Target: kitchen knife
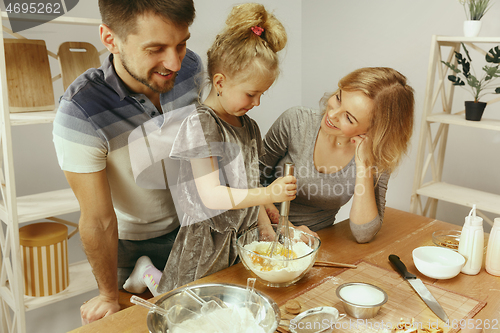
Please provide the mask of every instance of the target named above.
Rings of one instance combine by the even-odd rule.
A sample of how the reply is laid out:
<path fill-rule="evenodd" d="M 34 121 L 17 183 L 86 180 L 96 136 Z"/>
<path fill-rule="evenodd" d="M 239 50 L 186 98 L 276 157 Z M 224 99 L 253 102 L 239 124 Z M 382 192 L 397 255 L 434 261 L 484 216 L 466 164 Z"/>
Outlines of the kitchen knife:
<path fill-rule="evenodd" d="M 448 317 L 444 310 L 420 279 L 419 279 L 414 275 L 408 272 L 406 267 L 397 255 L 391 254 L 389 257 L 389 261 L 394 265 L 405 280 L 409 282 L 412 287 L 432 311 L 445 323 L 449 321 Z"/>

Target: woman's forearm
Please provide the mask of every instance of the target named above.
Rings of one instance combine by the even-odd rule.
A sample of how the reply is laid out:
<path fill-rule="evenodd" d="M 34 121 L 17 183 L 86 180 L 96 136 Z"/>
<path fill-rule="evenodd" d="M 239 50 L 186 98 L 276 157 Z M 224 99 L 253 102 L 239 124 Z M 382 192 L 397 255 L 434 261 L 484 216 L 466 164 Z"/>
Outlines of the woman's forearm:
<path fill-rule="evenodd" d="M 378 209 L 375 196 L 375 191 L 373 181 L 373 177 L 371 168 L 357 168 L 357 172 L 355 184 L 355 189 L 353 197 L 353 203 L 350 212 L 350 219 L 352 223 L 360 225 L 368 223 L 374 220 L 378 214 Z"/>

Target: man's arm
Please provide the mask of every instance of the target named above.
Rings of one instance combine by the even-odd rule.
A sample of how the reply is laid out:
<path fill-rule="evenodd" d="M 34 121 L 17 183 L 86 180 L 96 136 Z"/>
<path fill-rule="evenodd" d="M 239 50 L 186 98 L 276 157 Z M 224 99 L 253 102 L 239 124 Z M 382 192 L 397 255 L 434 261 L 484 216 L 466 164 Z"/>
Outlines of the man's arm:
<path fill-rule="evenodd" d="M 81 213 L 79 224 L 80 237 L 87 257 L 91 266 L 99 288 L 99 296 L 92 299 L 82 305 L 81 310 L 82 324 L 86 324 L 119 311 L 117 279 L 117 252 L 118 236 L 117 221 L 112 203 L 110 190 L 105 169 L 99 172 L 89 173 L 74 173 L 65 171 L 65 175 L 79 202 Z"/>

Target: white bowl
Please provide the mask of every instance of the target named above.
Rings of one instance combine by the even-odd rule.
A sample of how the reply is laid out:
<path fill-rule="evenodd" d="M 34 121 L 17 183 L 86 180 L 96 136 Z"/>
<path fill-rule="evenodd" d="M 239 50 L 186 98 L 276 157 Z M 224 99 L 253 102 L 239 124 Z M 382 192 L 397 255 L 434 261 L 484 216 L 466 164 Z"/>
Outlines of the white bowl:
<path fill-rule="evenodd" d="M 378 313 L 380 309 L 388 300 L 388 294 L 382 289 L 372 284 L 360 282 L 354 282 L 350 283 L 345 283 L 339 286 L 336 290 L 336 295 L 342 302 L 346 313 L 352 317 L 360 319 L 366 319 L 375 317 Z"/>
<path fill-rule="evenodd" d="M 434 246 L 422 246 L 424 247 L 419 247 L 413 250 L 412 254 L 414 263 L 419 272 L 429 277 L 437 279 L 449 279 L 458 275 L 466 261 L 464 257 L 459 253 L 447 248 Z"/>

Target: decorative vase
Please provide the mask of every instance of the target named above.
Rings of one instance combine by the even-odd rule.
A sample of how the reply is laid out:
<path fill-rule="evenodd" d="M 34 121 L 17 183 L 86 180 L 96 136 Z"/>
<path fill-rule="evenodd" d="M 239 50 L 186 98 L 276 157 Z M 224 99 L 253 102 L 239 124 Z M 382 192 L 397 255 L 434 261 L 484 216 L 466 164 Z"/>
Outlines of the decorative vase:
<path fill-rule="evenodd" d="M 483 23 L 479 20 L 470 20 L 468 21 L 464 21 L 463 30 L 465 38 L 466 37 L 477 37 L 479 34 L 481 27 L 481 23 Z"/>
<path fill-rule="evenodd" d="M 485 108 L 487 103 L 483 102 L 466 101 L 465 104 L 465 116 L 466 120 L 475 121 L 480 121 Z"/>

